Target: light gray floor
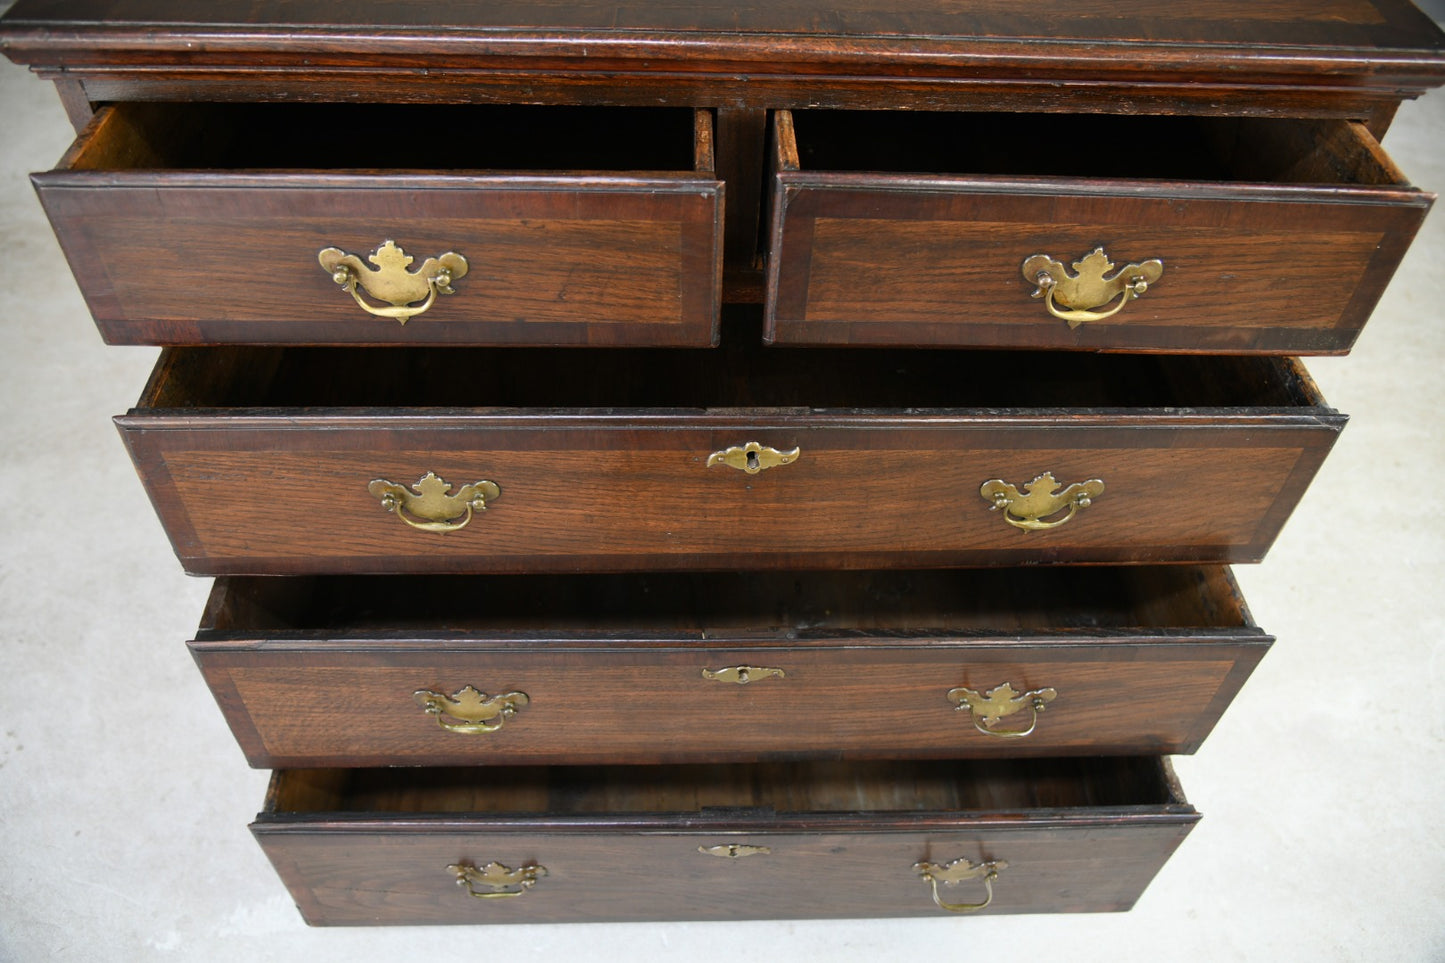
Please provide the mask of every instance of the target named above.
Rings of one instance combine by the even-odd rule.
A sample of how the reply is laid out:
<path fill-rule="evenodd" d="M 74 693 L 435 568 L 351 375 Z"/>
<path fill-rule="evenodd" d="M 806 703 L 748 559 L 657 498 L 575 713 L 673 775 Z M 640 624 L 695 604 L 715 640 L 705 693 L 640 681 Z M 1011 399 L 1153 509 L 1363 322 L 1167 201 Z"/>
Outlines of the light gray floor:
<path fill-rule="evenodd" d="M 245 826 L 260 805 L 267 775 L 247 768 L 183 646 L 199 615 L 208 584 L 182 575 L 108 419 L 136 398 L 156 351 L 102 346 L 24 175 L 52 166 L 72 137 L 52 88 L 8 64 L 0 66 L 0 222 L 5 237 L 0 328 L 0 488 L 10 493 L 0 530 L 0 959 L 391 960 L 460 953 L 466 958 L 680 960 L 915 960 L 979 955 L 1032 961 L 1284 959 L 1445 960 L 1445 851 L 1440 823 L 1445 764 L 1445 649 L 1440 584 L 1445 571 L 1445 381 L 1445 216 L 1431 218 L 1352 357 L 1311 363 L 1328 399 L 1354 419 L 1264 566 L 1238 571 L 1258 621 L 1280 639 L 1200 753 L 1176 763 L 1188 794 L 1206 817 L 1130 914 L 1089 917 L 984 917 L 877 921 L 356 930 L 307 930 Z M 1445 94 L 1404 108 L 1385 144 L 1419 185 L 1445 190 Z"/>

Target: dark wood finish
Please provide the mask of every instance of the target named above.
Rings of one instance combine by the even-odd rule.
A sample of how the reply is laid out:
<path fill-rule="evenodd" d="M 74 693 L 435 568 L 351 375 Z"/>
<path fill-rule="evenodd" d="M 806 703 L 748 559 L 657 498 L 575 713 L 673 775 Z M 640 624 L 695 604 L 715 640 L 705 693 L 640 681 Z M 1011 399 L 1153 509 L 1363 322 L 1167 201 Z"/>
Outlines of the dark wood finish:
<path fill-rule="evenodd" d="M 1272 359 L 822 351 L 807 355 L 744 345 L 703 351 L 448 351 L 169 349 L 148 397 L 117 423 L 182 562 L 194 574 L 269 574 L 315 572 L 489 572 L 980 565 L 1063 562 L 1237 561 L 1261 558 L 1344 424 L 1288 363 Z M 501 497 L 464 530 L 442 535 L 415 531 L 381 508 L 366 486 L 376 477 L 410 485 L 429 471 L 457 486 L 487 478 L 501 486 Z M 1109 490 L 1064 527 L 1030 534 L 1012 527 L 978 493 L 994 477 L 1022 485 L 1047 470 L 1065 484 L 1101 477 Z M 797 462 L 755 475 L 705 463 L 711 453 L 750 441 L 803 452 Z M 214 383 L 206 372 L 214 364 L 228 375 Z"/>
<path fill-rule="evenodd" d="M 862 0 L 827 5 L 795 0 L 742 7 L 718 0 L 680 5 L 660 1 L 455 4 L 376 1 L 339 6 L 317 0 L 287 4 L 284 11 L 239 0 L 197 6 L 180 0 L 21 0 L 4 19 L 0 43 L 12 59 L 83 79 L 92 99 L 490 99 L 668 103 L 755 108 L 834 104 L 1025 109 L 1067 102 L 1108 110 L 1349 111 L 1354 118 L 1445 80 L 1445 50 L 1438 27 L 1402 0 L 1225 0 L 1170 9 L 1157 4 L 1047 0 L 1022 7 L 1011 0 L 957 4 L 928 0 L 901 5 Z"/>
<path fill-rule="evenodd" d="M 718 112 L 718 137 L 724 163 L 718 168 L 722 179 L 733 188 L 727 199 L 725 246 L 728 263 L 750 267 L 756 263 L 759 250 L 759 211 L 761 194 L 767 170 L 765 144 L 767 133 L 767 112 L 759 109 L 723 109 Z"/>
<path fill-rule="evenodd" d="M 73 127 L 79 132 L 85 128 L 94 116 L 95 108 L 85 91 L 81 81 L 62 76 L 55 78 L 55 84 L 63 106 Z"/>
<path fill-rule="evenodd" d="M 369 578 L 305 580 L 220 579 L 191 650 L 251 765 L 259 767 L 738 761 L 822 758 L 992 757 L 1195 751 L 1272 641 L 1250 623 L 1225 569 L 1178 568 L 682 576 L 496 577 L 480 584 L 458 577 L 389 577 L 384 592 Z M 984 692 L 1006 682 L 1020 691 L 1049 685 L 1060 693 L 1026 738 L 986 736 L 945 695 L 957 685 Z M 419 688 L 451 695 L 468 684 L 488 694 L 522 690 L 531 701 L 498 732 L 482 735 L 447 732 L 411 700 Z M 780 668 L 785 676 L 742 684 L 705 679 L 701 671 L 739 665 Z M 1003 731 L 1028 728 L 1028 710 L 1000 724 Z"/>
<path fill-rule="evenodd" d="M 395 770 L 280 770 L 253 831 L 311 924 L 560 922 L 618 920 L 943 916 L 912 866 L 920 860 L 1005 859 L 988 913 L 1127 910 L 1199 817 L 1175 791 L 1166 765 L 1154 757 L 1111 760 L 657 767 L 625 769 L 489 768 L 429 771 L 423 779 Z M 447 865 L 494 861 L 511 866 L 535 862 L 548 870 L 531 891 L 515 899 L 475 900 L 458 888 Z M 699 853 L 697 848 L 732 843 L 769 846 L 771 853 L 730 860 Z M 943 888 L 946 900 L 981 901 L 982 886 L 968 883 Z"/>
<path fill-rule="evenodd" d="M 776 132 L 774 217 L 768 305 L 770 339 L 786 343 L 1043 347 L 1053 349 L 1331 354 L 1348 351 L 1388 283 L 1434 199 L 1410 186 L 1363 126 L 1339 123 L 1075 117 L 1052 120 L 1004 115 L 933 115 L 779 112 Z M 1101 245 L 1117 266 L 1158 257 L 1165 265 L 1163 278 L 1111 319 L 1073 327 L 1049 314 L 1019 267 L 1031 256 L 1042 253 L 1069 264 Z M 1120 145 L 1124 151 L 1062 148 L 1085 143 Z"/>
<path fill-rule="evenodd" d="M 311 923 L 398 923 L 939 914 L 911 866 L 918 859 L 1007 858 L 993 912 L 1127 909 L 1196 819 L 1165 762 L 1155 758 L 921 760 L 985 749 L 952 709 L 910 701 L 956 684 L 1058 685 L 1061 696 L 1015 753 L 1181 751 L 1197 746 L 1267 644 L 1220 568 L 910 572 L 908 567 L 1260 558 L 1343 426 L 1296 361 L 760 349 L 760 311 L 730 317 L 714 351 L 175 349 L 165 352 L 139 407 L 117 421 L 179 554 L 193 572 L 379 572 L 387 578 L 223 580 L 193 648 L 252 761 L 466 762 L 462 769 L 279 772 L 253 829 Z M 115 342 L 709 344 L 720 334 L 717 304 L 794 298 L 814 340 L 887 342 L 1237 352 L 1345 351 L 1427 205 L 1360 128 L 1382 135 L 1399 101 L 1445 81 L 1442 33 L 1403 0 L 1200 0 L 1187 6 L 1119 0 L 840 0 L 836 3 L 639 0 L 427 0 L 21 0 L 0 22 L 0 50 L 56 82 L 77 128 L 108 103 L 56 172 L 36 180 L 102 330 Z M 929 268 L 925 255 L 963 221 L 987 215 L 996 223 L 983 248 L 1050 222 L 1047 253 L 1072 260 L 1101 242 L 1118 258 L 1165 256 L 1171 273 L 1138 307 L 1150 312 L 1187 293 L 1190 323 L 1083 330 L 1076 342 L 1011 321 L 1018 271 L 952 287 L 940 277 L 904 304 L 971 304 L 987 321 L 961 340 L 952 316 L 829 319 L 809 312 L 862 280 L 875 300 Z M 766 290 L 758 262 L 767 113 L 827 108 L 1025 114 L 1050 147 L 1103 158 L 1095 169 L 1026 167 L 1055 151 L 1014 152 L 1000 169 L 849 166 L 820 171 L 815 152 L 780 139 L 787 265 L 819 272 Z M 314 263 L 317 246 L 470 246 L 486 220 L 511 220 L 512 252 L 478 259 L 456 295 L 405 328 L 361 316 Z M 411 688 L 527 687 L 535 700 L 481 752 L 424 748 Z M 494 477 L 503 496 L 466 530 L 441 537 L 408 530 L 364 492 L 377 475 L 409 484 L 429 469 L 457 484 Z M 1029 478 L 1107 478 L 1107 491 L 1067 527 L 1027 535 L 1007 527 L 976 493 L 984 477 Z M 1222 176 L 1158 162 L 1165 115 L 1333 121 L 1215 128 Z M 448 863 L 544 862 L 551 874 L 521 899 L 476 901 L 455 886 Z M 749 440 L 804 449 L 799 463 L 755 477 L 702 466 L 708 452 Z M 788 661 L 786 687 L 699 685 L 701 658 Z M 866 267 L 905 255 L 883 285 L 838 258 L 837 223 L 869 208 L 896 232 L 848 237 Z M 1231 319 L 1187 281 L 1222 248 L 1251 268 L 1212 268 L 1251 312 Z M 395 573 L 730 568 L 728 575 L 406 577 Z M 709 764 L 531 768 L 482 761 L 671 761 L 707 755 Z M 717 860 L 696 847 L 730 842 L 771 845 L 767 857 Z M 512 284 L 484 315 L 466 295 L 501 276 Z M 1112 247 L 1121 223 L 1135 241 L 1189 241 L 1164 252 Z M 844 143 L 913 150 L 860 124 Z M 976 136 L 953 155 L 972 166 L 1000 139 Z M 886 574 L 797 574 L 800 567 L 890 569 Z M 915 123 L 964 127 L 985 118 L 931 117 Z M 782 765 L 762 757 L 859 756 Z M 1131 122 L 1101 133 L 1085 114 Z M 1314 282 L 1303 297 L 1280 278 Z"/>
<path fill-rule="evenodd" d="M 712 344 L 716 339 L 720 292 L 723 189 L 712 170 L 710 113 L 681 111 L 432 108 L 440 113 L 411 118 L 367 108 L 123 106 L 102 112 L 80 137 L 59 170 L 34 176 L 36 187 L 99 328 L 110 343 L 205 343 Z M 417 260 L 458 250 L 472 266 L 455 290 L 405 325 L 365 313 L 317 262 L 317 252 L 333 246 L 365 257 L 390 238 Z M 387 145 L 374 132 L 385 129 L 436 131 Z"/>

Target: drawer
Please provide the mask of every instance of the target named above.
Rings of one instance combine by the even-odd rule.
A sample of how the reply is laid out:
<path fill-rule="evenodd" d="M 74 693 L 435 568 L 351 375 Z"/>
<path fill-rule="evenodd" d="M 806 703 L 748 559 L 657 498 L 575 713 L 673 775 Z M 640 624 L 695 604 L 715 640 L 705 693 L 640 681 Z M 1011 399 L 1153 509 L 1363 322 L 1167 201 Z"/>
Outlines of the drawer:
<path fill-rule="evenodd" d="M 795 353 L 738 340 L 732 347 L 696 350 L 526 350 L 174 348 L 166 350 L 138 407 L 116 421 L 185 570 L 196 574 L 439 573 L 929 567 L 1068 562 L 1251 561 L 1262 557 L 1330 448 L 1345 419 L 1326 406 L 1298 364 L 1286 359 L 830 350 Z"/>
<path fill-rule="evenodd" d="M 1307 354 L 1345 353 L 1352 346 L 1434 199 L 1408 184 L 1363 125 L 1343 122 L 1216 118 L 778 111 L 774 126 L 776 180 L 767 305 L 770 337 L 779 343 L 972 346 L 1127 351 Z"/>
<path fill-rule="evenodd" d="M 666 767 L 480 767 L 432 770 L 279 770 L 253 831 L 310 924 L 400 924 L 933 916 L 957 912 L 1012 913 L 1128 910 L 1198 818 L 1160 757 L 1114 759 L 713 765 Z"/>
<path fill-rule="evenodd" d="M 34 176 L 37 191 L 101 332 L 110 343 L 585 344 L 709 345 L 715 340 L 720 290 L 722 185 L 714 174 L 711 113 L 682 109 L 310 104 L 122 104 L 100 111 L 55 171 Z"/>
<path fill-rule="evenodd" d="M 867 573 L 792 573 L 497 577 L 478 582 L 459 576 L 336 577 L 311 579 L 219 579 L 191 651 L 253 767 L 740 761 L 834 758 L 972 757 L 1193 752 L 1273 641 L 1253 624 L 1225 568 L 1174 566 Z"/>

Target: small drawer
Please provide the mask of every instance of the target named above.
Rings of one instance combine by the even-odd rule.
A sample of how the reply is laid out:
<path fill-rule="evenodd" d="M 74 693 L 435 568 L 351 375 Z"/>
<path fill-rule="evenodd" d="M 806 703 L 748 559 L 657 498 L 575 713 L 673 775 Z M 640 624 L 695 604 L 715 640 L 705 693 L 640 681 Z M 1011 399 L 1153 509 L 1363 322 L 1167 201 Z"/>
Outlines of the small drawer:
<path fill-rule="evenodd" d="M 481 767 L 429 770 L 364 769 L 278 770 L 265 807 L 251 827 L 309 924 L 332 925 L 946 916 L 951 912 L 1012 913 L 1128 910 L 1199 818 L 1184 798 L 1165 760 L 1153 756 L 1112 759 L 711 765 L 667 767 Z"/>
<path fill-rule="evenodd" d="M 785 573 L 527 577 L 405 576 L 219 580 L 191 650 L 251 765 L 261 767 L 523 764 L 667 763 L 825 758 L 996 757 L 1193 752 L 1273 641 L 1254 625 L 1225 568 L 1170 567 L 862 573 Z"/>
<path fill-rule="evenodd" d="M 279 343 L 366 344 L 710 345 L 715 340 L 720 290 L 722 186 L 714 173 L 711 113 L 681 109 L 308 104 L 128 104 L 101 110 L 54 172 L 34 175 L 36 189 L 105 340 L 121 344 Z"/>
<path fill-rule="evenodd" d="M 767 302 L 769 337 L 779 343 L 968 346 L 1158 352 L 1336 354 L 1348 351 L 1398 265 L 1434 197 L 1411 187 L 1363 125 L 1342 122 L 1222 118 L 780 111 L 775 115 L 775 188 Z"/>
<path fill-rule="evenodd" d="M 1345 419 L 1327 407 L 1298 363 L 1286 359 L 826 350 L 797 354 L 739 340 L 731 346 L 693 351 L 417 349 L 173 348 L 164 352 L 143 399 L 117 422 L 180 559 L 192 574 L 456 573 L 927 567 L 1071 562 L 1252 561 L 1262 557 L 1336 438 Z"/>

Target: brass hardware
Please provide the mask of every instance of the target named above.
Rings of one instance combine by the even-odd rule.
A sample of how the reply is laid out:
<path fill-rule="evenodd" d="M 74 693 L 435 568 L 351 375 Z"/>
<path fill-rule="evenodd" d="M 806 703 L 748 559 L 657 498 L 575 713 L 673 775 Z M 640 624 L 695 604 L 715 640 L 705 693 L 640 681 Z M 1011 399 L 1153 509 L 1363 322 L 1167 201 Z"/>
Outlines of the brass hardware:
<path fill-rule="evenodd" d="M 490 862 L 480 868 L 467 864 L 453 864 L 446 867 L 456 875 L 456 885 L 465 888 L 470 896 L 480 899 L 495 899 L 522 896 L 542 877 L 549 874 L 544 866 L 533 864 L 523 865 L 515 870 L 496 862 Z M 477 886 L 490 888 L 490 892 L 479 892 Z"/>
<path fill-rule="evenodd" d="M 800 448 L 796 447 L 790 451 L 783 452 L 774 448 L 762 446 L 758 442 L 752 441 L 740 446 L 734 446 L 711 454 L 706 462 L 707 467 L 723 464 L 752 475 L 773 467 L 790 464 L 800 457 Z"/>
<path fill-rule="evenodd" d="M 1023 486 L 1025 494 L 1021 494 L 1017 487 L 1000 479 L 987 480 L 980 488 L 980 495 L 992 504 L 992 510 L 1002 510 L 1005 520 L 1012 526 L 1027 531 L 1044 530 L 1062 525 L 1073 517 L 1079 509 L 1087 507 L 1104 491 L 1105 485 L 1101 479 L 1093 479 L 1071 484 L 1061 491 L 1057 482 L 1051 472 L 1045 472 Z M 1044 520 L 1064 510 L 1068 509 L 1068 515 L 1053 521 Z"/>
<path fill-rule="evenodd" d="M 1009 738 L 1019 738 L 1031 735 L 1037 724 L 1038 716 L 1058 694 L 1054 688 L 1043 688 L 1020 693 L 1006 682 L 983 694 L 963 686 L 948 690 L 947 698 L 954 703 L 957 710 L 969 710 L 976 729 L 986 735 Z M 1031 723 L 1024 730 L 998 730 L 994 728 L 1000 719 L 1020 711 L 1025 708 L 1031 709 Z"/>
<path fill-rule="evenodd" d="M 1022 264 L 1023 277 L 1038 285 L 1030 297 L 1043 299 L 1050 314 L 1067 322 L 1072 330 L 1083 323 L 1106 320 L 1116 314 L 1131 300 L 1145 293 L 1150 285 L 1160 279 L 1165 265 L 1158 258 L 1127 264 L 1111 277 L 1104 277 L 1115 266 L 1100 246 L 1072 266 L 1076 274 L 1070 275 L 1063 264 L 1047 255 L 1039 254 L 1028 257 Z M 1118 303 L 1106 311 L 1094 311 L 1116 299 Z"/>
<path fill-rule="evenodd" d="M 715 670 L 704 668 L 701 675 L 706 679 L 745 685 L 755 681 L 772 678 L 781 679 L 785 677 L 784 669 L 749 666 L 735 666 Z"/>
<path fill-rule="evenodd" d="M 448 494 L 451 485 L 429 471 L 410 489 L 385 479 L 371 480 L 367 490 L 379 499 L 383 508 L 398 515 L 407 525 L 422 531 L 445 533 L 459 530 L 469 523 L 474 511 L 484 511 L 489 503 L 500 496 L 499 485 L 485 480 L 462 486 L 455 494 Z M 410 516 L 416 516 L 424 521 L 413 521 Z"/>
<path fill-rule="evenodd" d="M 483 734 L 497 731 L 523 707 L 530 702 L 527 693 L 516 691 L 490 696 L 468 685 L 451 696 L 425 689 L 414 692 L 413 697 L 417 704 L 436 719 L 439 726 L 449 731 L 464 734 Z M 461 721 L 449 722 L 448 717 Z"/>
<path fill-rule="evenodd" d="M 939 865 L 927 862 L 915 863 L 913 868 L 922 878 L 930 883 L 933 901 L 942 909 L 956 913 L 976 912 L 989 906 L 993 898 L 993 882 L 997 877 L 999 871 L 1008 868 L 1008 863 L 1003 860 L 991 860 L 975 865 L 964 856 L 945 864 Z M 939 892 L 939 882 L 950 885 L 974 879 L 982 879 L 985 887 L 986 897 L 982 902 L 970 904 L 944 903 Z"/>
<path fill-rule="evenodd" d="M 770 847 L 739 844 L 726 844 L 724 845 L 706 846 L 698 845 L 698 852 L 707 855 L 734 859 L 757 855 L 766 855 L 772 852 Z"/>
<path fill-rule="evenodd" d="M 425 260 L 415 272 L 407 269 L 415 260 L 389 239 L 366 259 L 376 266 L 374 270 L 365 266 L 359 256 L 334 248 L 322 249 L 318 255 L 319 263 L 343 289 L 350 293 L 358 305 L 372 315 L 396 319 L 403 325 L 411 318 L 428 310 L 434 302 L 438 293 L 454 294 L 451 283 L 467 274 L 468 264 L 465 258 L 452 251 Z M 357 289 L 358 285 L 372 298 L 386 302 L 388 306 L 374 305 L 365 300 Z"/>

